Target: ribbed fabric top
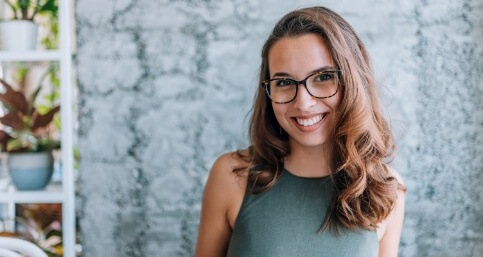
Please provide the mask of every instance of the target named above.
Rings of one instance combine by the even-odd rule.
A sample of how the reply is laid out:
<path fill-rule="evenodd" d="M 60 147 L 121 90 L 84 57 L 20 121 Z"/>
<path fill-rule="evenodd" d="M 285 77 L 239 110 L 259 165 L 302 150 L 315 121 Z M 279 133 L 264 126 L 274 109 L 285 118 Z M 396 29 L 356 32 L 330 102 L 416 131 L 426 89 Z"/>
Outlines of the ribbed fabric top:
<path fill-rule="evenodd" d="M 349 230 L 341 229 L 338 237 L 331 231 L 318 232 L 326 215 L 330 202 L 333 185 L 330 177 L 314 178 L 305 178 L 294 175 L 285 169 L 276 184 L 269 190 L 263 193 L 257 194 L 246 193 L 231 236 L 227 257 L 296 257 L 300 256 L 307 257 L 378 257 L 378 239 L 375 231 L 363 230 Z"/>

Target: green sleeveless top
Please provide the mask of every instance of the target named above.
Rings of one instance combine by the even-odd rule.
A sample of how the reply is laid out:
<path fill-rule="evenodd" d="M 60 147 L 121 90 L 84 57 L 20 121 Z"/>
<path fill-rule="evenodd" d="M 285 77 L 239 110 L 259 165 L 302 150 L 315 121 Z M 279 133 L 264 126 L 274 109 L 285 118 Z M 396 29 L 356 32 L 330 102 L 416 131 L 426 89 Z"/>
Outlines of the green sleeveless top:
<path fill-rule="evenodd" d="M 276 184 L 268 191 L 258 194 L 253 194 L 247 191 L 233 229 L 226 257 L 296 257 L 300 256 L 307 257 L 378 257 L 378 240 L 376 231 L 362 230 L 349 230 L 340 228 L 338 236 L 328 230 L 318 234 L 329 207 L 333 185 L 329 176 L 320 178 L 310 178 L 298 177 L 284 169 Z"/>

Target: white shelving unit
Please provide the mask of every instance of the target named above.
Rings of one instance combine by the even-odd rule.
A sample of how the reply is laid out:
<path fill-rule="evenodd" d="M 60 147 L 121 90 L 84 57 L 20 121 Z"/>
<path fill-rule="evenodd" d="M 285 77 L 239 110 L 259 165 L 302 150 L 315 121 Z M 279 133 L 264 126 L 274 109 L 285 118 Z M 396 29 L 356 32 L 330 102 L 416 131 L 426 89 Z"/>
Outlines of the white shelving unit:
<path fill-rule="evenodd" d="M 65 199 L 64 195 L 62 191 L 61 185 L 49 185 L 45 190 L 37 191 L 17 191 L 11 186 L 7 192 L 0 192 L 0 203 L 14 203 L 12 204 L 21 203 L 64 203 Z"/>
<path fill-rule="evenodd" d="M 61 51 L 57 50 L 46 50 L 44 51 L 27 51 L 23 52 L 5 51 L 0 51 L 0 61 L 5 62 L 11 62 L 16 61 L 14 62 L 25 61 L 25 62 L 32 61 L 59 61 L 61 58 Z"/>
<path fill-rule="evenodd" d="M 56 61 L 60 63 L 60 75 L 61 85 L 60 89 L 61 99 L 61 121 L 62 125 L 61 134 L 62 147 L 61 151 L 62 171 L 62 181 L 60 185 L 49 185 L 45 190 L 37 191 L 18 191 L 11 187 L 6 191 L 0 192 L 0 204 L 3 204 L 5 214 L 11 217 L 15 217 L 15 204 L 24 203 L 58 203 L 62 204 L 62 222 L 64 257 L 75 257 L 75 235 L 76 231 L 75 222 L 75 204 L 74 175 L 73 140 L 73 102 L 72 67 L 71 32 L 73 19 L 71 15 L 72 7 L 72 0 L 59 0 L 59 49 L 55 50 L 20 52 L 0 51 L 0 63 L 19 62 Z"/>

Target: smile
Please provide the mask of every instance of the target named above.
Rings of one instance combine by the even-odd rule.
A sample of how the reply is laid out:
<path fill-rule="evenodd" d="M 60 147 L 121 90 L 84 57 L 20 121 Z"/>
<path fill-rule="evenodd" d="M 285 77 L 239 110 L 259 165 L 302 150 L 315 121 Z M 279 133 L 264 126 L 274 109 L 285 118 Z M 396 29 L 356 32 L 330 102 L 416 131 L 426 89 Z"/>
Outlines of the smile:
<path fill-rule="evenodd" d="M 326 114 L 325 112 L 324 114 L 320 114 L 308 119 L 299 118 L 295 118 L 295 119 L 299 125 L 306 127 L 312 126 L 322 121 Z"/>

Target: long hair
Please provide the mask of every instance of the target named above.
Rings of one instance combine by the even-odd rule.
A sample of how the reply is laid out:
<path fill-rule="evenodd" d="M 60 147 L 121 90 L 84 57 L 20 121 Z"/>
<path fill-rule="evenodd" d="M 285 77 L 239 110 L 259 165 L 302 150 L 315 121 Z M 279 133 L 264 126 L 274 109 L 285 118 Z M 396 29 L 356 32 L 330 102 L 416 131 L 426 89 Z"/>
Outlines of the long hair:
<path fill-rule="evenodd" d="M 325 220 L 320 231 L 341 226 L 351 229 L 361 228 L 368 229 L 376 229 L 378 224 L 388 216 L 395 204 L 398 188 L 403 188 L 390 173 L 387 163 L 395 154 L 395 147 L 389 126 L 382 114 L 376 88 L 376 84 L 369 55 L 364 45 L 351 26 L 339 15 L 326 7 L 311 7 L 294 11 L 284 16 L 276 25 L 263 47 L 261 55 L 260 83 L 269 78 L 268 54 L 271 48 L 278 40 L 288 37 L 296 37 L 307 34 L 318 34 L 325 42 L 333 58 L 337 68 L 342 71 L 339 79 L 341 99 L 338 109 L 340 117 L 334 130 L 334 156 L 333 163 L 336 168 L 331 174 L 334 187 L 334 194 Z M 247 152 L 238 151 L 238 155 L 249 163 L 248 167 L 238 167 L 233 170 L 238 173 L 248 169 L 248 186 L 256 193 L 268 190 L 277 182 L 283 169 L 285 157 L 291 153 L 287 133 L 280 133 L 280 128 L 273 111 L 270 100 L 260 86 L 256 94 L 250 122 L 250 134 L 251 145 Z"/>

